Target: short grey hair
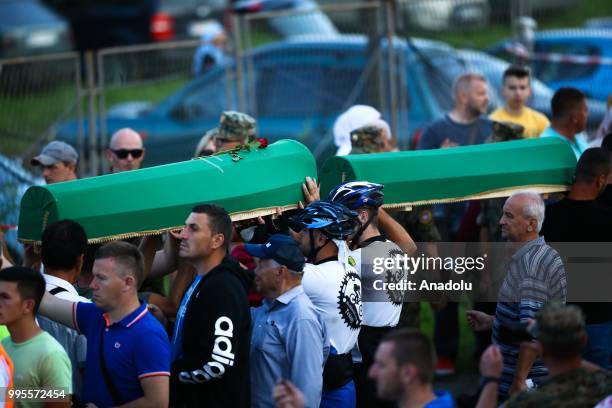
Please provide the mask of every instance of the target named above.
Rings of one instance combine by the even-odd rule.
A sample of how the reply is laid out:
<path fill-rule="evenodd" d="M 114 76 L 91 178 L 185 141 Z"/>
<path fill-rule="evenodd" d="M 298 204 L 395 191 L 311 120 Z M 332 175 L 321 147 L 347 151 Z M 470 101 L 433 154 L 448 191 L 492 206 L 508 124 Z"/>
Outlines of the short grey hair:
<path fill-rule="evenodd" d="M 489 83 L 488 82 L 485 76 L 479 73 L 473 72 L 468 72 L 462 74 L 455 78 L 452 88 L 452 94 L 455 101 L 459 92 L 466 91 L 473 81 L 477 80 L 482 82 Z"/>
<path fill-rule="evenodd" d="M 280 263 L 275 260 L 271 258 L 269 259 L 273 264 L 276 268 L 277 268 L 281 266 L 285 266 L 292 276 L 297 277 L 303 277 L 304 273 L 304 271 L 298 271 L 291 269 L 285 265 L 280 264 Z"/>
<path fill-rule="evenodd" d="M 540 232 L 544 220 L 545 214 L 545 205 L 543 200 L 540 194 L 532 190 L 522 190 L 514 193 L 507 199 L 509 200 L 517 196 L 523 197 L 527 199 L 527 203 L 523 209 L 523 216 L 526 218 L 532 218 L 536 219 L 537 223 L 537 228 L 536 232 Z"/>

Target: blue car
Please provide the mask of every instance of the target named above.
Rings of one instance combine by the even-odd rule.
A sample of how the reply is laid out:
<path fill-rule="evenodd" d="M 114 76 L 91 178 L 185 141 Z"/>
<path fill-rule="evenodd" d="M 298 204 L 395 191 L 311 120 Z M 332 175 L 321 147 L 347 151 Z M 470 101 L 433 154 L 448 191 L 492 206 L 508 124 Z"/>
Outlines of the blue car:
<path fill-rule="evenodd" d="M 605 101 L 612 92 L 612 29 L 569 29 L 565 30 L 544 31 L 537 33 L 535 40 L 535 49 L 536 57 L 533 62 L 534 75 L 555 90 L 561 87 L 575 87 L 585 92 L 588 97 Z M 512 41 L 507 40 L 489 49 L 490 52 L 512 62 L 514 55 L 509 51 L 514 48 Z"/>
<path fill-rule="evenodd" d="M 334 36 L 323 38 L 296 38 L 264 46 L 253 50 L 251 64 L 246 64 L 249 110 L 258 119 L 258 134 L 272 141 L 286 138 L 299 140 L 311 149 L 320 162 L 335 152 L 331 131 L 334 121 L 339 114 L 352 105 L 367 102 L 368 80 L 373 77 L 367 55 L 367 39 L 359 36 Z M 216 126 L 221 112 L 227 109 L 238 109 L 236 81 L 228 78 L 225 67 L 216 67 L 204 75 L 192 81 L 165 100 L 134 118 L 108 118 L 106 124 L 108 135 L 123 127 L 131 127 L 146 136 L 145 145 L 147 149 L 144 165 L 149 166 L 190 159 L 198 141 L 204 132 Z M 407 147 L 415 130 L 442 114 L 453 103 L 449 96 L 452 82 L 442 75 L 447 66 L 430 63 L 430 54 L 446 54 L 455 52 L 452 48 L 442 43 L 423 40 L 416 40 L 409 43 L 397 39 L 395 46 L 399 56 L 396 74 L 403 94 L 400 100 L 406 108 L 398 110 L 398 140 L 401 147 Z M 57 138 L 76 145 L 79 126 L 76 121 L 59 126 Z M 389 110 L 382 109 L 383 117 L 390 119 Z"/>

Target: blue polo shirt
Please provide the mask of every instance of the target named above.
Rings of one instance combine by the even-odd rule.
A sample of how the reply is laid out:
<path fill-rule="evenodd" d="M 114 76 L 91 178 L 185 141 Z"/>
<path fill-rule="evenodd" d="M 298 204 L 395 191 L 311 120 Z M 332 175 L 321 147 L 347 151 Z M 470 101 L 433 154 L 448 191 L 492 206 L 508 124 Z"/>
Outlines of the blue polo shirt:
<path fill-rule="evenodd" d="M 86 369 L 83 390 L 83 403 L 92 403 L 101 408 L 115 406 L 110 393 L 106 385 L 100 364 L 100 338 L 104 334 L 104 354 L 106 367 L 112 378 L 114 385 L 121 397 L 123 404 L 144 396 L 140 383 L 141 379 L 153 376 L 170 376 L 170 344 L 166 333 L 161 324 L 148 311 L 145 303 L 118 322 L 111 324 L 107 314 L 93 303 L 78 302 L 73 304 L 73 321 L 78 332 L 84 334 L 87 339 L 87 350 Z"/>

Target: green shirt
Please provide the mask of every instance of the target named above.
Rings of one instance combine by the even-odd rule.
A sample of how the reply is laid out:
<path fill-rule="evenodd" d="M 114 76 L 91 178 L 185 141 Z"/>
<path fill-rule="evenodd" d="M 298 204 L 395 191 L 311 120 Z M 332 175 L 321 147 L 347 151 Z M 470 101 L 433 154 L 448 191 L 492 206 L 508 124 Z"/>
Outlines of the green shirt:
<path fill-rule="evenodd" d="M 72 394 L 72 371 L 70 361 L 62 346 L 47 332 L 43 331 L 41 333 L 22 343 L 16 343 L 12 341 L 11 337 L 7 337 L 2 340 L 2 344 L 14 364 L 14 389 L 39 389 L 64 390 L 66 395 Z M 17 401 L 16 407 L 43 407 L 43 402 L 26 401 Z"/>

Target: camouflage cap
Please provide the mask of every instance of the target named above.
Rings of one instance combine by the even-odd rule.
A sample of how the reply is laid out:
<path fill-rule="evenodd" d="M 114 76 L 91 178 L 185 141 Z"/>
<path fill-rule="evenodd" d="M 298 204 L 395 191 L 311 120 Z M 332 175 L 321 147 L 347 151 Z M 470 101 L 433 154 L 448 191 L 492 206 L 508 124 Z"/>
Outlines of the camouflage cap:
<path fill-rule="evenodd" d="M 246 114 L 235 111 L 224 111 L 221 115 L 218 130 L 218 137 L 221 139 L 225 139 L 228 141 L 238 141 L 244 143 L 248 142 L 255 138 L 256 134 L 256 122 L 254 118 Z"/>
<path fill-rule="evenodd" d="M 381 127 L 367 125 L 354 130 L 350 134 L 352 147 L 351 154 L 375 153 L 380 151 L 380 149 L 384 147 L 384 133 Z"/>
<path fill-rule="evenodd" d="M 578 340 L 585 332 L 585 321 L 583 313 L 577 306 L 558 303 L 550 303 L 542 308 L 536 315 L 536 321 L 527 328 L 528 332 L 535 338 L 542 342 L 547 343 L 555 342 L 560 339 L 571 340 Z"/>
<path fill-rule="evenodd" d="M 504 121 L 493 121 L 493 125 L 492 142 L 498 142 L 516 140 L 521 140 L 524 136 L 524 128 L 522 125 L 510 122 Z"/>

